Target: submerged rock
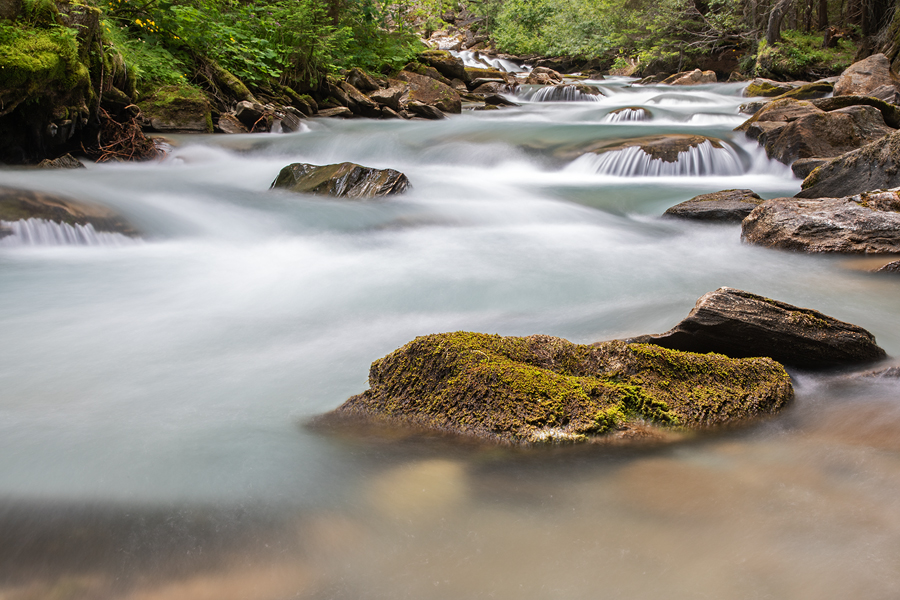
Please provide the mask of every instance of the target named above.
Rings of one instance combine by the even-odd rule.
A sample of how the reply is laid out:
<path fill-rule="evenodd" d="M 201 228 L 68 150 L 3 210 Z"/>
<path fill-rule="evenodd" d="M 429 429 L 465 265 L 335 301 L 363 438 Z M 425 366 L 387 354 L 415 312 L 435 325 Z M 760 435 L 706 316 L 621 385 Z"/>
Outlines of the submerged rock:
<path fill-rule="evenodd" d="M 38 219 L 71 225 L 92 225 L 96 231 L 119 233 L 129 236 L 134 236 L 138 234 L 135 228 L 120 215 L 105 207 L 77 201 L 63 196 L 36 191 L 0 186 L 0 221 L 10 222 L 29 219 Z"/>
<path fill-rule="evenodd" d="M 603 153 L 634 147 L 638 147 L 652 159 L 673 163 L 678 160 L 679 155 L 699 146 L 707 141 L 715 148 L 723 148 L 721 140 L 697 135 L 681 134 L 671 134 L 669 135 L 651 136 L 606 142 L 591 147 L 590 152 Z"/>
<path fill-rule="evenodd" d="M 750 243 L 777 248 L 810 252 L 872 253 L 891 253 L 900 252 L 900 194 L 897 190 L 875 191 L 842 198 L 801 199 L 795 198 L 781 198 L 768 200 L 755 209 L 742 223 L 742 238 Z"/>
<path fill-rule="evenodd" d="M 668 427 L 701 428 L 739 422 L 776 412 L 794 396 L 789 377 L 779 364 L 767 358 L 732 359 L 718 354 L 694 354 L 670 350 L 649 344 L 633 344 L 617 341 L 582 346 L 552 336 L 509 337 L 463 332 L 421 336 L 371 365 L 368 389 L 325 416 L 324 421 L 358 420 L 384 424 L 414 426 L 508 443 L 604 441 L 643 436 L 662 437 Z"/>
<path fill-rule="evenodd" d="M 795 196 L 801 198 L 837 198 L 878 189 L 888 189 L 900 186 L 900 130 L 860 148 L 837 157 L 813 171 L 802 183 L 802 190 Z"/>
<path fill-rule="evenodd" d="M 707 194 L 699 195 L 689 200 L 671 207 L 665 211 L 663 216 L 675 217 L 696 220 L 728 222 L 740 222 L 747 216 L 763 201 L 759 195 L 748 189 L 733 189 Z"/>
<path fill-rule="evenodd" d="M 283 168 L 271 186 L 272 189 L 284 189 L 296 192 L 350 198 L 371 198 L 401 193 L 409 187 L 409 181 L 404 174 L 392 169 L 375 169 L 348 162 L 321 166 L 302 163 L 294 163 Z"/>
<path fill-rule="evenodd" d="M 875 272 L 884 273 L 900 274 L 900 259 L 889 263 L 883 266 Z"/>
<path fill-rule="evenodd" d="M 702 296 L 687 317 L 674 328 L 666 333 L 638 338 L 636 340 L 686 352 L 715 352 L 734 357 L 766 356 L 789 366 L 812 369 L 871 362 L 885 358 L 886 354 L 876 343 L 873 335 L 865 329 L 838 320 L 811 309 L 802 308 L 732 288 L 723 287 Z"/>

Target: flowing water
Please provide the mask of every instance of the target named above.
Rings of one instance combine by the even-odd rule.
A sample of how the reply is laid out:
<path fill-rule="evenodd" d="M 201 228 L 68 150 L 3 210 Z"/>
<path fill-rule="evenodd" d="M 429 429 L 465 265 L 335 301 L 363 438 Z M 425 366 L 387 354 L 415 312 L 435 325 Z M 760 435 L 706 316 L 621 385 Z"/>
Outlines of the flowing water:
<path fill-rule="evenodd" d="M 149 164 L 90 165 L 79 171 L 0 170 L 0 184 L 63 193 L 118 209 L 144 233 L 140 243 L 65 231 L 52 234 L 33 222 L 1 240 L 0 269 L 0 598 L 258 599 L 307 598 L 667 598 L 900 598 L 900 412 L 898 380 L 794 372 L 797 400 L 779 416 L 758 425 L 670 446 L 627 451 L 579 447 L 514 450 L 441 439 L 332 435 L 308 429 L 304 422 L 365 389 L 369 363 L 423 333 L 466 330 L 515 335 L 547 333 L 581 343 L 666 330 L 686 315 L 700 294 L 728 285 L 821 311 L 870 329 L 891 356 L 900 356 L 900 280 L 868 274 L 866 259 L 792 254 L 743 245 L 738 227 L 660 219 L 665 208 L 703 192 L 749 187 L 767 198 L 794 194 L 801 182 L 731 129 L 740 122 L 741 85 L 721 84 L 685 89 L 634 86 L 615 79 L 596 82 L 605 95 L 597 102 L 531 102 L 498 111 L 469 112 L 441 121 L 312 120 L 300 134 L 178 137 L 168 158 Z M 349 161 L 404 171 L 413 185 L 404 196 L 361 203 L 267 191 L 280 168 L 296 160 L 321 164 Z M 664 165 L 627 151 L 598 157 L 583 152 L 597 143 L 671 133 L 699 134 L 719 139 Z M 640 120 L 608 118 L 622 108 L 643 109 Z"/>

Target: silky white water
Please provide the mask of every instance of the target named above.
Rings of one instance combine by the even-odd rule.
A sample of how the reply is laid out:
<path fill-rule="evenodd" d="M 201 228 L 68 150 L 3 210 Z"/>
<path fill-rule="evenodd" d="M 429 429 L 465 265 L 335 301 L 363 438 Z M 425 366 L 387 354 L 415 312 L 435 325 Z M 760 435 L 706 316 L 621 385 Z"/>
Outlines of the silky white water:
<path fill-rule="evenodd" d="M 115 208 L 143 232 L 141 244 L 109 245 L 3 244 L 0 251 L 0 555 L 0 596 L 4 598 L 810 598 L 896 598 L 900 590 L 900 385 L 897 380 L 850 380 L 840 375 L 794 373 L 797 401 L 782 414 L 758 426 L 666 448 L 627 452 L 567 447 L 521 451 L 474 447 L 449 441 L 335 437 L 311 431 L 303 423 L 365 389 L 369 364 L 418 335 L 458 329 L 514 335 L 546 333 L 583 343 L 668 329 L 685 316 L 699 296 L 720 286 L 736 287 L 824 312 L 870 329 L 891 357 L 900 356 L 900 281 L 856 269 L 859 259 L 791 254 L 741 244 L 739 227 L 660 219 L 665 208 L 701 193 L 748 187 L 767 198 L 794 194 L 801 182 L 733 130 L 742 87 L 728 83 L 674 91 L 616 80 L 595 82 L 606 94 L 599 102 L 528 102 L 498 111 L 470 112 L 438 122 L 309 120 L 309 130 L 299 134 L 178 137 L 168 158 L 147 164 L 93 165 L 78 171 L 1 170 L 0 184 L 60 193 Z M 406 172 L 413 186 L 404 196 L 370 201 L 343 201 L 267 190 L 282 166 L 299 161 L 321 164 L 348 161 Z M 670 133 L 695 134 L 722 140 L 725 161 L 665 172 L 585 168 L 585 150 L 599 142 Z M 646 108 L 646 120 L 608 123 L 605 116 L 622 107 Z"/>

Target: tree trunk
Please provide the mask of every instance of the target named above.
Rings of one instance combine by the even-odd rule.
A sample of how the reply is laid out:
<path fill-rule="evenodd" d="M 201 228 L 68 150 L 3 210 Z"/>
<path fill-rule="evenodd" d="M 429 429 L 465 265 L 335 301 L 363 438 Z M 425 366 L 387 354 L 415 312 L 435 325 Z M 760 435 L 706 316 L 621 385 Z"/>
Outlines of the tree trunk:
<path fill-rule="evenodd" d="M 828 14 L 828 5 L 827 0 L 819 0 L 818 5 L 818 20 L 817 29 L 821 31 L 827 29 L 829 25 Z"/>
<path fill-rule="evenodd" d="M 766 39 L 767 44 L 771 46 L 781 41 L 780 33 L 782 22 L 792 3 L 792 0 L 778 0 L 770 12 L 767 26 Z"/>

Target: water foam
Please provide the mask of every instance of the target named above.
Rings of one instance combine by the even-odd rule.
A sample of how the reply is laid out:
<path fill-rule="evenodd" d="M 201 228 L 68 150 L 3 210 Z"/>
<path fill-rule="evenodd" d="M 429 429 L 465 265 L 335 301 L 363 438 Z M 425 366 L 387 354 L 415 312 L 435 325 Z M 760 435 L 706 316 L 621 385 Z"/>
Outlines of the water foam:
<path fill-rule="evenodd" d="M 598 102 L 603 100 L 604 96 L 600 94 L 596 95 L 586 94 L 577 89 L 575 85 L 565 85 L 561 86 L 547 86 L 536 89 L 525 89 L 518 93 L 518 97 L 522 100 L 533 102 Z"/>
<path fill-rule="evenodd" d="M 660 159 L 654 159 L 637 146 L 598 154 L 589 153 L 581 156 L 572 162 L 566 170 L 580 172 L 593 172 L 603 175 L 624 177 L 708 176 L 741 175 L 745 171 L 740 158 L 736 151 L 727 145 L 717 148 L 708 141 L 704 142 L 679 154 L 675 162 L 667 162 Z"/>
<path fill-rule="evenodd" d="M 603 118 L 603 122 L 608 123 L 614 123 L 635 122 L 649 120 L 651 115 L 646 110 L 639 108 L 625 108 L 610 113 Z"/>
<path fill-rule="evenodd" d="M 82 225 L 78 224 L 72 225 L 42 219 L 33 218 L 23 220 L 11 221 L 0 221 L 0 227 L 10 230 L 11 235 L 0 238 L 0 246 L 6 247 L 19 246 L 118 246 L 135 244 L 136 240 L 122 234 L 95 230 L 92 224 Z"/>

